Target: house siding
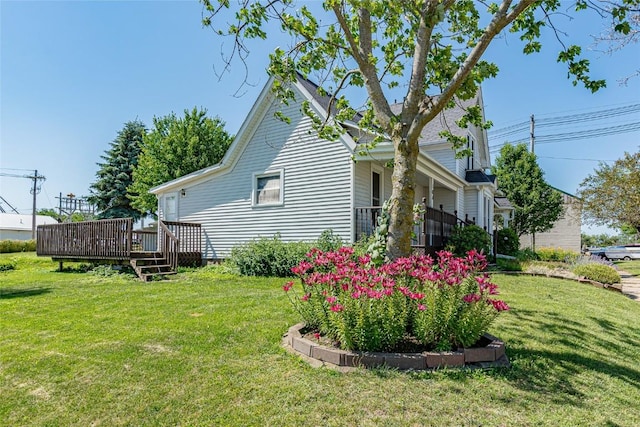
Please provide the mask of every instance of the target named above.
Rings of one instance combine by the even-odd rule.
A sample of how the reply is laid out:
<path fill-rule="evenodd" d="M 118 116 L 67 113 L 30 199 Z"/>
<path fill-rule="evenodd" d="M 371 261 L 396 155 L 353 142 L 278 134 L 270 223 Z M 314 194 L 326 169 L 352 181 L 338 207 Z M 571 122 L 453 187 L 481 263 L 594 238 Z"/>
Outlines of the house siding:
<path fill-rule="evenodd" d="M 464 213 L 468 218 L 469 222 L 475 218 L 477 220 L 479 216 L 478 207 L 478 190 L 475 188 L 469 188 L 464 191 L 464 202 L 465 208 Z M 460 219 L 466 219 L 463 215 Z"/>
<path fill-rule="evenodd" d="M 179 221 L 196 222 L 202 224 L 204 244 L 203 257 L 209 259 L 219 259 L 228 257 L 233 247 L 260 237 L 271 237 L 278 233 L 283 241 L 316 240 L 325 229 L 331 229 L 344 239 L 351 239 L 351 162 L 349 150 L 340 142 L 331 142 L 320 140 L 311 132 L 311 123 L 294 105 L 281 110 L 292 120 L 290 125 L 273 118 L 274 113 L 282 108 L 277 104 L 272 103 L 257 126 L 232 170 L 191 186 L 187 189 L 185 197 L 179 197 Z M 279 206 L 252 206 L 253 174 L 279 170 L 283 172 L 283 204 Z"/>
<path fill-rule="evenodd" d="M 464 172 L 461 173 L 458 166 L 459 161 L 455 158 L 455 154 L 453 150 L 450 146 L 440 146 L 440 148 L 431 147 L 427 145 L 426 147 L 422 147 L 421 150 L 426 153 L 439 163 L 450 171 L 461 177 L 464 177 Z"/>
<path fill-rule="evenodd" d="M 536 249 L 546 247 L 559 248 L 576 252 L 581 252 L 581 211 L 578 203 L 569 195 L 563 193 L 564 211 L 560 219 L 558 219 L 551 230 L 543 233 L 537 233 L 535 236 L 535 245 Z M 523 248 L 531 247 L 533 242 L 531 235 L 523 235 L 520 239 L 520 243 Z"/>

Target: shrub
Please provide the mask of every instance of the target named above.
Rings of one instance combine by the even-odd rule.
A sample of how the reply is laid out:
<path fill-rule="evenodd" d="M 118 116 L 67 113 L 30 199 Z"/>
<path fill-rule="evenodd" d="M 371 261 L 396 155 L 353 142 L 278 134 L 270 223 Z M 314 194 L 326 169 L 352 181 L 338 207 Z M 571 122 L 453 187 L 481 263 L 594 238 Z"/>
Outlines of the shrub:
<path fill-rule="evenodd" d="M 516 256 L 518 252 L 520 244 L 519 238 L 517 234 L 513 229 L 509 228 L 505 228 L 500 230 L 496 231 L 497 235 L 496 236 L 496 253 L 512 256 Z"/>
<path fill-rule="evenodd" d="M 475 250 L 487 254 L 490 252 L 491 244 L 491 237 L 487 232 L 477 225 L 468 225 L 463 227 L 459 226 L 455 227 L 451 235 L 448 239 L 447 244 L 457 256 L 464 256 L 468 251 Z"/>
<path fill-rule="evenodd" d="M 343 242 L 341 237 L 334 233 L 332 229 L 328 229 L 323 231 L 317 241 L 315 242 L 314 247 L 315 247 L 324 252 L 336 251 L 343 246 Z"/>
<path fill-rule="evenodd" d="M 522 271 L 522 267 L 521 262 L 516 259 L 515 259 L 496 258 L 496 263 L 499 269 L 503 271 Z"/>
<path fill-rule="evenodd" d="M 598 264 L 607 265 L 615 269 L 616 269 L 615 264 L 611 261 L 607 259 L 600 256 L 594 255 L 583 255 L 574 260 L 574 265 L 593 264 Z"/>
<path fill-rule="evenodd" d="M 538 258 L 537 254 L 530 248 L 526 248 L 519 250 L 516 255 L 516 258 L 520 261 L 528 261 L 537 260 Z"/>
<path fill-rule="evenodd" d="M 480 271 L 486 267 L 486 257 L 474 250 L 464 258 L 456 258 L 450 252 L 440 251 L 437 265 L 429 256 L 413 256 L 376 266 L 369 255 L 356 257 L 353 248 L 344 247 L 337 251 L 325 253 L 314 248 L 293 271 L 301 280 L 301 292 L 294 291 L 294 281 L 287 282 L 284 287 L 293 305 L 305 321 L 306 325 L 340 344 L 343 349 L 369 351 L 392 350 L 408 333 L 426 347 L 447 350 L 461 346 L 470 346 L 477 341 L 500 311 L 509 309 L 505 302 L 491 298 L 497 294 L 497 287 L 490 282 L 487 275 L 480 275 Z"/>
<path fill-rule="evenodd" d="M 36 240 L 28 240 L 24 241 L 20 240 L 0 240 L 0 253 L 30 252 L 34 252 L 36 249 Z"/>
<path fill-rule="evenodd" d="M 620 283 L 621 279 L 619 273 L 612 267 L 602 264 L 593 263 L 591 264 L 580 264 L 575 266 L 572 271 L 576 275 L 584 277 L 587 279 L 596 281 L 601 283 L 608 284 Z"/>
<path fill-rule="evenodd" d="M 292 273 L 291 269 L 304 259 L 305 255 L 311 248 L 312 244 L 301 242 L 283 242 L 278 234 L 271 238 L 264 238 L 256 239 L 244 245 L 234 247 L 231 252 L 230 262 L 236 265 L 241 274 L 249 276 L 262 276 L 291 277 Z"/>
<path fill-rule="evenodd" d="M 570 263 L 574 262 L 580 255 L 579 253 L 572 251 L 560 248 L 539 248 L 536 252 L 539 260 L 544 261 L 556 261 Z"/>
<path fill-rule="evenodd" d="M 17 265 L 17 261 L 14 259 L 1 259 L 0 262 L 0 272 L 5 271 L 13 270 L 15 269 Z"/>

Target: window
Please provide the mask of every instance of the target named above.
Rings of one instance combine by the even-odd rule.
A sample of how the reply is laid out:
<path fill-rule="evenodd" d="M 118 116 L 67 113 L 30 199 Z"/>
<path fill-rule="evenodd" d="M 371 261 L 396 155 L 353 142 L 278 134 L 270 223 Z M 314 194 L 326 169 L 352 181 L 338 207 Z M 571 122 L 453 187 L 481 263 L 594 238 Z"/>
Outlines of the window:
<path fill-rule="evenodd" d="M 470 135 L 468 135 L 467 138 L 467 149 L 470 150 L 470 154 L 467 158 L 467 170 L 472 170 L 476 167 L 474 166 L 475 160 L 475 142 L 474 138 Z"/>
<path fill-rule="evenodd" d="M 177 221 L 177 199 L 176 194 L 166 195 L 165 199 L 164 220 L 169 221 Z"/>
<path fill-rule="evenodd" d="M 372 206 L 380 206 L 380 174 L 376 172 L 372 172 Z"/>
<path fill-rule="evenodd" d="M 283 203 L 283 190 L 282 186 L 283 180 L 283 175 L 282 171 L 279 171 L 262 174 L 254 174 L 253 205 L 278 205 Z"/>

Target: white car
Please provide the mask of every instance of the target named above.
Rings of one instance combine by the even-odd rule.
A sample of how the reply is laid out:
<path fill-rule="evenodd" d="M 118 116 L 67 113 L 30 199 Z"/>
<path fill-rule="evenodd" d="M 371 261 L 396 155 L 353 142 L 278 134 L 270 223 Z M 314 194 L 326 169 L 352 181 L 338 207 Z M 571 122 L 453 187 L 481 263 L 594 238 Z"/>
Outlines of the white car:
<path fill-rule="evenodd" d="M 640 260 L 640 244 L 629 244 L 631 245 L 615 246 L 605 248 L 604 254 L 607 259 L 614 260 Z"/>

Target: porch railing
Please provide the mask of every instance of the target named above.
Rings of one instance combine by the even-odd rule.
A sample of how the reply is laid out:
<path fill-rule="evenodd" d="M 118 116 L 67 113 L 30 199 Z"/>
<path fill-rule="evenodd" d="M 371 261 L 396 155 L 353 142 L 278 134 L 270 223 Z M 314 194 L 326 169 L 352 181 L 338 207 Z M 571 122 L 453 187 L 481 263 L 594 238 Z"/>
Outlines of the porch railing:
<path fill-rule="evenodd" d="M 463 226 L 475 223 L 475 217 L 471 220 L 458 218 L 456 210 L 452 213 L 444 211 L 442 204 L 438 209 L 427 206 L 424 207 L 424 216 L 420 224 L 414 226 L 414 237 L 412 240 L 412 247 L 416 250 L 428 253 L 432 253 L 445 247 L 448 238 L 457 225 Z M 377 225 L 377 221 L 381 211 L 381 207 L 360 207 L 355 209 L 356 233 L 356 241 L 373 234 Z"/>

